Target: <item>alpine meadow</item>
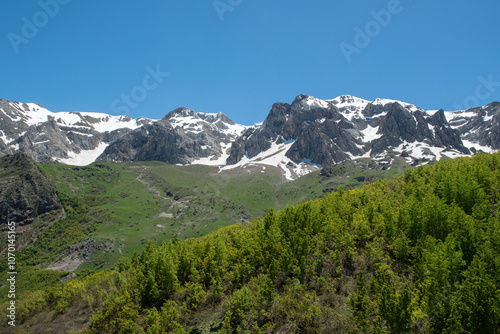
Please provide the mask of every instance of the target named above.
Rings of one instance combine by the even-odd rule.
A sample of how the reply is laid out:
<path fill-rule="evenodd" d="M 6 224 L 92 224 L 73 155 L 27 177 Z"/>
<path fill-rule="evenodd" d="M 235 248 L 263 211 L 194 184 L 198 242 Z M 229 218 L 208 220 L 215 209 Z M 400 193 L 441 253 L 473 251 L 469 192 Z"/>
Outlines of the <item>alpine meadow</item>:
<path fill-rule="evenodd" d="M 500 153 L 438 161 L 435 165 L 408 169 L 399 176 L 349 190 L 341 188 L 318 199 L 307 201 L 275 211 L 270 209 L 266 215 L 245 225 L 230 225 L 203 237 L 181 241 L 177 238 L 159 244 L 149 240 L 144 250 L 122 260 L 113 270 L 106 270 L 23 294 L 18 302 L 19 332 L 68 331 L 82 330 L 86 333 L 286 333 L 498 333 L 500 322 L 500 227 L 497 210 L 500 182 Z"/>

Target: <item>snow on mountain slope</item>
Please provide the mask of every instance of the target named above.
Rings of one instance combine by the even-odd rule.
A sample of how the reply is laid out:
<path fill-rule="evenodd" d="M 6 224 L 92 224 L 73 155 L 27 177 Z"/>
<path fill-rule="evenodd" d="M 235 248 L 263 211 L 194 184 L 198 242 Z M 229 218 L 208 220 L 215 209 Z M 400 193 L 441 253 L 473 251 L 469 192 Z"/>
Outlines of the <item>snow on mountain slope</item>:
<path fill-rule="evenodd" d="M 462 143 L 460 132 L 447 121 L 448 115 L 441 110 L 426 111 L 415 105 L 402 101 L 386 99 L 376 99 L 372 102 L 349 95 L 343 95 L 326 101 L 307 95 L 299 95 L 291 105 L 284 103 L 275 104 L 262 125 L 249 130 L 233 144 L 227 166 L 223 170 L 259 164 L 279 165 L 288 179 L 295 178 L 303 174 L 299 172 L 289 173 L 294 170 L 302 170 L 305 163 L 309 170 L 342 162 L 349 159 L 370 158 L 390 165 L 397 159 L 405 161 L 410 165 L 426 163 L 444 158 L 453 158 L 472 154 L 470 150 L 489 152 L 488 144 L 480 143 L 474 138 Z M 485 115 L 481 115 L 481 125 L 496 118 L 495 112 L 491 106 Z M 471 118 L 477 119 L 478 110 L 463 113 Z M 295 140 L 287 142 L 291 137 Z M 484 132 L 482 127 L 478 132 Z"/>
<path fill-rule="evenodd" d="M 53 120 L 60 126 L 67 127 L 71 127 L 76 129 L 81 128 L 86 128 L 94 130 L 98 132 L 103 133 L 125 128 L 130 129 L 139 128 L 142 124 L 153 121 L 145 118 L 133 119 L 128 116 L 115 116 L 101 113 L 83 112 L 52 112 L 34 103 L 30 103 L 10 102 L 6 101 L 12 108 L 0 108 L 0 113 L 14 122 L 29 126 L 35 126 Z M 19 137 L 25 133 L 19 132 L 17 137 Z M 16 138 L 8 138 L 12 140 Z"/>
<path fill-rule="evenodd" d="M 220 168 L 220 171 L 225 171 L 238 168 L 245 168 L 251 166 L 274 166 L 279 168 L 282 172 L 286 180 L 290 181 L 294 180 L 315 170 L 321 169 L 323 167 L 312 163 L 305 158 L 303 162 L 296 163 L 286 156 L 287 153 L 295 142 L 295 140 L 289 140 L 291 141 L 272 142 L 270 148 L 251 158 L 246 155 L 237 164 L 224 166 Z"/>
<path fill-rule="evenodd" d="M 329 100 L 325 100 L 329 102 L 339 109 L 339 110 L 349 121 L 353 121 L 353 119 L 360 119 L 364 118 L 363 113 L 366 107 L 370 102 L 366 100 L 354 96 L 348 95 L 343 95 L 333 99 Z"/>
<path fill-rule="evenodd" d="M 63 122 L 71 116 L 76 121 L 72 124 L 67 125 L 74 126 L 82 122 L 97 131 L 102 133 L 107 132 L 111 132 L 116 130 L 125 128 L 133 130 L 145 124 L 156 121 L 157 120 L 148 119 L 143 117 L 136 119 L 134 119 L 128 116 L 117 116 L 100 113 L 82 112 L 74 112 L 68 113 L 60 112 L 55 115 L 62 115 L 61 119 Z"/>
<path fill-rule="evenodd" d="M 328 106 L 329 106 L 327 101 L 323 100 L 310 96 L 309 96 L 304 100 L 306 101 L 303 101 L 310 109 L 319 107 L 320 108 L 328 108 Z"/>
<path fill-rule="evenodd" d="M 161 120 L 85 112 L 52 112 L 36 104 L 0 100 L 0 155 L 11 154 L 22 150 L 38 161 L 57 160 L 66 164 L 86 165 L 96 161 L 130 161 L 156 159 L 184 164 L 201 164 L 219 166 L 222 171 L 236 168 L 277 166 L 287 180 L 295 179 L 314 170 L 350 159 L 369 158 L 389 164 L 396 159 L 403 160 L 409 165 L 421 164 L 436 160 L 467 155 L 480 151 L 491 152 L 500 148 L 500 103 L 495 102 L 483 107 L 454 112 L 439 110 L 426 111 L 415 105 L 401 101 L 381 98 L 370 101 L 349 95 L 342 95 L 332 99 L 321 99 L 304 94 L 298 96 L 292 104 L 275 103 L 265 121 L 249 127 L 235 123 L 222 113 L 198 113 L 188 108 L 179 108 L 169 113 Z"/>
<path fill-rule="evenodd" d="M 450 111 L 445 113 L 447 120 L 450 124 L 452 127 L 457 128 L 462 125 L 472 120 L 476 117 L 477 117 L 477 113 L 476 111 L 472 111 L 466 110 L 468 111 Z"/>
<path fill-rule="evenodd" d="M 219 132 L 227 136 L 233 140 L 241 135 L 248 127 L 246 126 L 235 123 L 222 113 L 196 113 L 194 110 L 185 108 L 178 108 L 165 117 L 175 128 L 180 128 L 189 133 L 198 134 L 209 129 Z"/>
<path fill-rule="evenodd" d="M 249 126 L 245 126 L 234 122 L 225 115 L 220 112 L 218 113 L 198 113 L 199 117 L 209 123 L 217 127 L 221 132 L 229 137 L 232 141 L 238 137 L 249 128 Z"/>
<path fill-rule="evenodd" d="M 20 151 L 30 154 L 36 161 L 43 161 L 58 160 L 70 164 L 86 165 L 94 162 L 96 157 L 103 151 L 109 142 L 114 140 L 125 132 L 130 131 L 153 121 L 145 118 L 133 119 L 128 116 L 114 116 L 101 113 L 83 112 L 52 112 L 35 103 L 23 103 L 0 100 L 0 127 L 1 135 L 0 154 L 10 154 Z"/>
<path fill-rule="evenodd" d="M 203 123 L 208 125 L 209 123 L 201 120 L 196 114 L 192 115 L 193 116 L 188 115 L 184 116 L 176 116 L 168 119 L 175 128 L 180 128 L 184 129 L 187 133 L 198 134 L 203 132 Z"/>
<path fill-rule="evenodd" d="M 481 150 L 486 152 L 500 149 L 500 102 L 492 102 L 486 106 L 473 108 L 466 110 L 445 113 L 448 122 L 452 128 L 459 132 L 465 145 L 470 148 L 473 152 Z"/>
<path fill-rule="evenodd" d="M 222 166 L 226 165 L 226 161 L 229 156 L 228 152 L 231 146 L 231 143 L 221 143 L 222 153 L 219 157 L 213 155 L 206 157 L 200 158 L 195 160 L 190 164 L 197 165 L 218 166 Z"/>
<path fill-rule="evenodd" d="M 57 160 L 61 163 L 78 166 L 86 166 L 92 164 L 104 151 L 109 144 L 107 143 L 100 143 L 95 149 L 91 150 L 82 150 L 80 153 L 70 152 L 69 151 L 68 158 Z"/>

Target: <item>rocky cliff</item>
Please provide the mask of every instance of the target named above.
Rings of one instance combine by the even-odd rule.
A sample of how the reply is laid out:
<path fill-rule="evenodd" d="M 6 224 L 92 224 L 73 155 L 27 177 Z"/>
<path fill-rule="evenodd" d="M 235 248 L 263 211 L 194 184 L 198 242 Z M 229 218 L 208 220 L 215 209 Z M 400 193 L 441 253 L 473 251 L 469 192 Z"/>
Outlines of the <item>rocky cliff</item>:
<path fill-rule="evenodd" d="M 0 158 L 0 225 L 6 224 L 8 221 L 23 222 L 48 212 L 63 208 L 50 182 L 27 155 L 22 153 L 21 153 Z"/>

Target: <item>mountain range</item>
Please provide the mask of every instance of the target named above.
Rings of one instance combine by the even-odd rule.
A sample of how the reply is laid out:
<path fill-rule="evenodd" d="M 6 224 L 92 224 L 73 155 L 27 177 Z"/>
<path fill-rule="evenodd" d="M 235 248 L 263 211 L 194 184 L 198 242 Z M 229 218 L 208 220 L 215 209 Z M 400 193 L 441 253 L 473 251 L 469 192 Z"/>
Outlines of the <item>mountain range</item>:
<path fill-rule="evenodd" d="M 253 165 L 271 165 L 279 167 L 287 180 L 293 180 L 314 170 L 354 159 L 369 158 L 389 167 L 396 158 L 403 158 L 406 164 L 415 165 L 441 159 L 469 155 L 479 152 L 491 152 L 500 149 L 500 103 L 496 102 L 462 111 L 425 110 L 412 104 L 396 100 L 380 99 L 369 101 L 348 95 L 326 100 L 303 94 L 296 97 L 292 103 L 275 103 L 264 121 L 251 126 L 237 124 L 223 114 L 198 113 L 186 108 L 175 109 L 159 120 L 85 112 L 52 112 L 35 103 L 25 103 L 0 100 L 0 156 L 23 152 L 38 162 L 57 161 L 72 165 L 87 165 L 94 162 L 156 161 L 182 165 L 199 164 L 213 165 L 225 170 Z"/>

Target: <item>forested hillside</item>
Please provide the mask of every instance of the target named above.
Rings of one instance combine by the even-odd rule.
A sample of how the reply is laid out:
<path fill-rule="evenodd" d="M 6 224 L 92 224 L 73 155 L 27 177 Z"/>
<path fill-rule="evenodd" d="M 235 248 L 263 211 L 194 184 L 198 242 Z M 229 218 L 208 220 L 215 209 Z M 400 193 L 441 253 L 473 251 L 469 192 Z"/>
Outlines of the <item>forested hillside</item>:
<path fill-rule="evenodd" d="M 143 252 L 121 262 L 117 268 L 70 281 L 58 287 L 24 294 L 18 301 L 18 331 L 34 333 L 45 331 L 61 333 L 82 330 L 87 333 L 416 333 L 500 333 L 500 226 L 497 214 L 497 204 L 500 188 L 500 153 L 442 161 L 430 166 L 409 169 L 399 178 L 383 180 L 349 191 L 341 189 L 322 198 L 277 211 L 269 211 L 266 216 L 245 226 L 233 225 L 203 237 L 181 241 L 177 239 L 159 245 L 151 241 Z"/>

